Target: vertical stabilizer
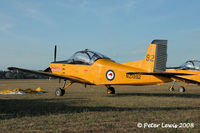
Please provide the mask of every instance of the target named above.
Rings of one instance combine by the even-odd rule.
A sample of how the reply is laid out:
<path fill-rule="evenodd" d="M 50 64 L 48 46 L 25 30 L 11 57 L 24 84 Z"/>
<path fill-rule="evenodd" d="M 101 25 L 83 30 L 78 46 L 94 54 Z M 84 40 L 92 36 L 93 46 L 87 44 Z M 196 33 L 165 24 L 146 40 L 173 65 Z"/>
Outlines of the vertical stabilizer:
<path fill-rule="evenodd" d="M 143 69 L 147 70 L 149 72 L 161 72 L 166 70 L 167 54 L 167 40 L 153 40 L 149 47 L 144 60 L 143 63 Z"/>

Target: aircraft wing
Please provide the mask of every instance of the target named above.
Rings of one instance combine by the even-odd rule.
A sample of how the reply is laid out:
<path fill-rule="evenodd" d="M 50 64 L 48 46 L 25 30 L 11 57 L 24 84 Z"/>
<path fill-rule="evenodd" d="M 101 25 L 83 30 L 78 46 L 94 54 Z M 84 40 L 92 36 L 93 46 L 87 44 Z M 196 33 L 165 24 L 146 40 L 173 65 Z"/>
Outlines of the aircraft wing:
<path fill-rule="evenodd" d="M 55 74 L 47 72 L 39 71 L 25 69 L 13 67 L 9 67 L 8 70 L 17 71 L 21 72 L 30 73 L 43 76 L 52 77 L 56 78 L 69 80 L 75 82 L 84 83 L 93 84 L 91 83 L 90 82 L 83 79 L 77 77 L 71 76 L 66 75 L 66 76 Z"/>

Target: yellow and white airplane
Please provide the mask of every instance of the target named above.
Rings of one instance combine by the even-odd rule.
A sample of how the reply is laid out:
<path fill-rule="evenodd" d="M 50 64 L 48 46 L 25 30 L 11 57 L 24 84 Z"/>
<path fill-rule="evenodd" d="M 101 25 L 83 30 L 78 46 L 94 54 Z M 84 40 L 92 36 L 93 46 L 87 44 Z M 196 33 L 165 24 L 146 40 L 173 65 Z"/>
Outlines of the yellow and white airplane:
<path fill-rule="evenodd" d="M 105 85 L 107 88 L 107 94 L 115 94 L 115 90 L 111 85 L 153 85 L 155 84 L 160 85 L 167 82 L 176 81 L 183 81 L 187 83 L 194 83 L 193 80 L 200 85 L 200 72 L 192 71 L 169 69 L 166 70 L 167 52 L 167 40 L 154 40 L 150 45 L 146 54 L 144 60 L 130 62 L 124 63 L 118 63 L 112 60 L 108 57 L 102 54 L 88 50 L 79 51 L 74 54 L 70 59 L 62 61 L 56 61 L 56 45 L 55 47 L 54 62 L 51 62 L 49 67 L 44 72 L 24 69 L 20 68 L 13 67 L 9 67 L 8 69 L 18 71 L 30 73 L 38 74 L 50 77 L 56 77 L 54 78 L 64 79 L 64 84 L 62 88 L 56 89 L 55 94 L 57 96 L 62 96 L 65 94 L 65 90 L 73 83 L 82 83 L 86 85 Z M 67 85 L 66 81 L 70 81 Z M 173 88 L 173 85 L 170 87 Z"/>

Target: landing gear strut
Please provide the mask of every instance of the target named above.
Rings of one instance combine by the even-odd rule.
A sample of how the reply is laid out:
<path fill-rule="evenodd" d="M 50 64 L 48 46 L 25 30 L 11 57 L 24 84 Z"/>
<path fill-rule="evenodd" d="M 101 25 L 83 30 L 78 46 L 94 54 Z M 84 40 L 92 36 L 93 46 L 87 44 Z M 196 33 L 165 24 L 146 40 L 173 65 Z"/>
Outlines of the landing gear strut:
<path fill-rule="evenodd" d="M 107 89 L 107 94 L 115 94 L 115 90 L 114 87 L 109 86 L 111 85 L 106 85 Z"/>
<path fill-rule="evenodd" d="M 174 86 L 176 81 L 174 80 L 172 85 L 171 86 L 170 88 L 169 86 L 169 91 L 174 91 Z"/>
<path fill-rule="evenodd" d="M 66 82 L 68 81 L 64 80 L 64 83 L 62 88 L 60 88 L 56 89 L 55 94 L 57 96 L 63 96 L 65 94 L 65 90 L 73 83 L 71 82 L 69 82 L 66 86 Z"/>

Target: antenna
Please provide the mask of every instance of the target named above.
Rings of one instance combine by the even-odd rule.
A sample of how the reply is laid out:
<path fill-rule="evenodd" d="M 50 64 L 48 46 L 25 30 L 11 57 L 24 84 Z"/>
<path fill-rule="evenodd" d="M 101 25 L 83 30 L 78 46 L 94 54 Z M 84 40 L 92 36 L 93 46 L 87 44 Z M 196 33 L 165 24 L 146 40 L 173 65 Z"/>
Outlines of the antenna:
<path fill-rule="evenodd" d="M 56 62 L 57 49 L 57 46 L 55 44 L 54 55 L 54 62 Z"/>

